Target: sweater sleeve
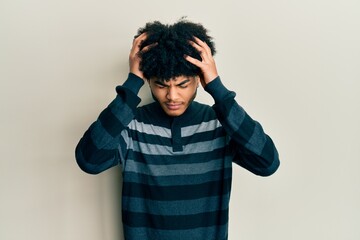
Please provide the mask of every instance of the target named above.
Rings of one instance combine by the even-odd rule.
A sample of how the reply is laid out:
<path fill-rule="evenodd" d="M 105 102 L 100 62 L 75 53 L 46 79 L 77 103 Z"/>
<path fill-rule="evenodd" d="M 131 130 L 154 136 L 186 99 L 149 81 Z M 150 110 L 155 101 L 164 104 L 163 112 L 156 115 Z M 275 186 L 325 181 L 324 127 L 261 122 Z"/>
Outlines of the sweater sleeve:
<path fill-rule="evenodd" d="M 93 123 L 90 126 L 78 143 L 75 150 L 75 154 L 76 160 L 80 168 L 84 171 L 91 174 L 97 174 L 109 168 L 119 164 L 120 160 L 119 151 L 119 144 L 123 145 L 127 143 L 121 138 L 121 132 L 124 130 L 134 117 L 135 111 L 137 106 L 141 100 L 137 95 L 141 87 L 144 83 L 142 79 L 131 73 L 130 73 L 127 79 L 122 86 L 117 86 L 116 89 L 117 94 L 115 98 L 100 114 L 97 120 Z M 122 149 L 127 148 L 122 145 Z"/>
<path fill-rule="evenodd" d="M 235 101 L 235 92 L 229 91 L 222 83 L 219 77 L 217 77 L 204 88 L 215 100 L 214 109 L 220 122 L 231 139 L 230 142 L 231 149 L 235 150 L 235 157 L 233 161 L 237 164 L 257 175 L 264 176 L 268 176 L 274 173 L 278 168 L 280 164 L 278 152 L 272 140 L 264 131 L 260 123 L 252 119 L 239 104 Z"/>

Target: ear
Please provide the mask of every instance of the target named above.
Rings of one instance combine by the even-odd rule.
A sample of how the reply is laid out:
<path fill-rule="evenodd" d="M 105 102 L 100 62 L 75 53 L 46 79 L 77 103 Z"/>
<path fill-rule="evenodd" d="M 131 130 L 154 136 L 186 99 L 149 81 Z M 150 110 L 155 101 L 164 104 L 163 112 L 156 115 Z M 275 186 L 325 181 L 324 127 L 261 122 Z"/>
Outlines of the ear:
<path fill-rule="evenodd" d="M 197 88 L 198 88 L 201 81 L 200 78 L 201 77 L 197 75 L 196 77 L 195 75 L 196 85 L 197 83 Z"/>

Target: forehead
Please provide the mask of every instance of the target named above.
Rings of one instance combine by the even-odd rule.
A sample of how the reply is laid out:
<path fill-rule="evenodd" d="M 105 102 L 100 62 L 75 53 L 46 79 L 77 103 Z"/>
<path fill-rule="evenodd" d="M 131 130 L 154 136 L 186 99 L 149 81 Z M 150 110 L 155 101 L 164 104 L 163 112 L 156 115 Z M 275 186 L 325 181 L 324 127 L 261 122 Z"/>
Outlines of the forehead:
<path fill-rule="evenodd" d="M 179 83 L 183 81 L 188 80 L 192 81 L 196 79 L 196 76 L 188 76 L 183 75 L 175 77 L 169 79 L 163 80 L 165 79 L 161 79 L 154 77 L 149 80 L 151 80 L 159 82 L 170 82 Z"/>

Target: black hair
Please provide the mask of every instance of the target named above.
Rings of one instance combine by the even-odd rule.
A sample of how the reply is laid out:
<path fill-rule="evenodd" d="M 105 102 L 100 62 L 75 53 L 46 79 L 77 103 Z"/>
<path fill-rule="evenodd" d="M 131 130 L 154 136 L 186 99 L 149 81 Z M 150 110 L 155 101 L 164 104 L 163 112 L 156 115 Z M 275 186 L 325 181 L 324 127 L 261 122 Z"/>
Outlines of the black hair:
<path fill-rule="evenodd" d="M 189 44 L 189 40 L 194 40 L 194 36 L 207 43 L 210 48 L 213 55 L 214 55 L 216 51 L 212 38 L 207 33 L 208 31 L 200 24 L 188 21 L 182 18 L 177 22 L 171 25 L 163 24 L 161 22 L 157 21 L 147 23 L 144 27 L 139 29 L 137 36 L 145 32 L 146 32 L 148 36 L 146 40 L 141 44 L 140 49 L 151 44 L 156 43 L 156 44 L 148 50 L 140 53 L 141 58 L 140 69 L 143 73 L 145 78 L 149 80 L 154 77 L 163 81 L 167 81 L 171 79 L 182 75 L 187 76 L 193 76 L 200 75 L 201 73 L 200 69 L 186 60 L 184 57 L 185 54 L 195 58 L 201 60 L 199 52 Z"/>

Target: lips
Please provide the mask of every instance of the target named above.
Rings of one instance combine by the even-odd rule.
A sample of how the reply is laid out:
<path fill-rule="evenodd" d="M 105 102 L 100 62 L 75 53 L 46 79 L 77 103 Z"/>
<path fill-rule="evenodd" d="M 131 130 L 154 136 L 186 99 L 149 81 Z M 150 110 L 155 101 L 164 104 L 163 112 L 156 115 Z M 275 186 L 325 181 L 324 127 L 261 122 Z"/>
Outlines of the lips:
<path fill-rule="evenodd" d="M 181 103 L 165 103 L 165 104 L 168 109 L 173 111 L 176 110 L 180 109 L 182 105 Z"/>

